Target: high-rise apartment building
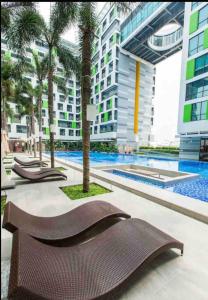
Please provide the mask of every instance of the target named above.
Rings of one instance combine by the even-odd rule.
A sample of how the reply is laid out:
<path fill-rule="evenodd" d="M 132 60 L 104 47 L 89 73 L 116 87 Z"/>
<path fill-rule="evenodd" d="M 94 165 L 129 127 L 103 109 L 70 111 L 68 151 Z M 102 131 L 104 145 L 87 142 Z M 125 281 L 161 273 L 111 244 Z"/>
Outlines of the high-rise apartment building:
<path fill-rule="evenodd" d="M 208 2 L 187 2 L 185 8 L 183 44 L 181 76 L 180 101 L 179 106 L 178 129 L 180 136 L 180 158 L 201 159 L 208 159 Z"/>
<path fill-rule="evenodd" d="M 96 121 L 91 122 L 91 141 L 111 141 L 118 145 L 134 147 L 139 143 L 139 145 L 148 145 L 152 139 L 151 132 L 151 126 L 153 122 L 153 113 L 152 98 L 154 94 L 154 78 L 155 70 L 153 65 L 140 62 L 138 58 L 136 59 L 122 53 L 120 46 L 120 12 L 115 6 L 111 6 L 108 2 L 104 7 L 99 16 L 99 24 L 93 50 L 92 63 L 92 86 L 91 103 L 97 104 L 97 116 Z M 67 78 L 67 87 L 69 91 L 68 99 L 65 99 L 62 89 L 58 86 L 54 84 L 54 117 L 56 121 L 56 130 L 55 139 L 63 141 L 76 141 L 81 140 L 81 111 L 80 84 L 73 75 L 71 78 Z M 26 116 L 21 118 L 18 114 L 18 107 L 11 103 L 11 105 L 15 112 L 14 118 L 8 122 L 9 138 L 14 140 L 27 138 Z M 48 108 L 47 95 L 44 95 L 42 109 L 43 117 L 42 121 L 43 129 L 43 139 L 49 139 Z M 42 41 L 35 41 L 27 51 L 27 58 L 30 63 L 32 59 L 32 51 L 36 51 L 42 58 L 47 51 L 47 45 Z M 6 42 L 2 37 L 1 42 L 2 48 L 1 53 L 11 56 L 15 61 L 18 55 L 7 49 Z M 70 48 L 76 53 L 78 49 L 77 45 L 64 41 L 65 46 Z M 63 70 L 59 65 L 56 70 L 56 75 L 64 79 Z M 27 74 L 27 78 L 35 86 L 37 79 L 29 74 Z M 139 103 L 135 97 L 140 97 Z"/>
<path fill-rule="evenodd" d="M 208 32 L 208 2 L 138 2 L 137 6 L 126 16 L 122 15 L 118 8 L 107 2 L 98 17 L 99 23 L 93 48 L 91 82 L 91 103 L 96 104 L 97 108 L 96 120 L 90 123 L 91 141 L 112 141 L 124 150 L 124 145 L 134 148 L 138 146 L 149 145 L 153 139 L 151 132 L 154 115 L 153 99 L 155 90 L 155 65 L 183 48 L 181 78 L 180 99 L 178 121 L 178 132 L 181 138 L 180 149 L 180 158 L 202 159 L 207 155 L 208 147 Z M 66 101 L 60 87 L 54 86 L 54 118 L 56 118 L 56 139 L 63 141 L 74 141 L 81 140 L 81 110 L 80 87 L 79 83 L 74 76 L 67 78 L 67 86 L 70 92 Z M 20 119 L 18 115 L 9 124 L 10 131 L 9 138 L 15 138 L 26 137 L 25 130 L 25 119 Z M 48 122 L 47 99 L 46 94 L 43 100 L 43 115 L 44 139 L 48 138 L 49 131 Z M 42 42 L 36 41 L 28 51 L 28 59 L 31 59 L 31 49 L 37 49 L 41 56 L 47 50 Z M 77 46 L 65 41 L 66 46 L 77 51 Z M 167 23 L 173 25 L 169 31 L 161 31 Z M 57 69 L 57 75 L 63 76 L 60 65 Z M 6 45 L 3 40 L 2 51 L 6 51 Z M 35 84 L 36 78 L 29 78 Z M 15 57 L 14 53 L 10 54 Z"/>

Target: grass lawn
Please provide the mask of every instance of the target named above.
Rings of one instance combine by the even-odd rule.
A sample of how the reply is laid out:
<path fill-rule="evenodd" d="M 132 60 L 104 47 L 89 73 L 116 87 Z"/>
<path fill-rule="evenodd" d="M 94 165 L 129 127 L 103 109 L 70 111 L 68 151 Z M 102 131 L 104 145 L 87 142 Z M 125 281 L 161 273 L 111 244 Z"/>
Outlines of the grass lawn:
<path fill-rule="evenodd" d="M 61 171 L 68 170 L 66 168 L 62 167 L 55 167 L 56 170 Z"/>
<path fill-rule="evenodd" d="M 6 173 L 7 175 L 11 175 L 11 170 L 8 170 L 7 168 Z"/>
<path fill-rule="evenodd" d="M 7 197 L 8 196 L 5 195 L 1 196 L 1 216 L 3 214 L 6 203 L 6 199 Z"/>
<path fill-rule="evenodd" d="M 83 193 L 82 187 L 84 186 L 82 184 L 71 186 L 61 187 L 62 191 L 72 200 L 74 200 L 87 197 L 98 195 L 111 192 L 110 190 L 106 188 L 95 183 L 90 183 L 90 191 L 87 193 Z"/>

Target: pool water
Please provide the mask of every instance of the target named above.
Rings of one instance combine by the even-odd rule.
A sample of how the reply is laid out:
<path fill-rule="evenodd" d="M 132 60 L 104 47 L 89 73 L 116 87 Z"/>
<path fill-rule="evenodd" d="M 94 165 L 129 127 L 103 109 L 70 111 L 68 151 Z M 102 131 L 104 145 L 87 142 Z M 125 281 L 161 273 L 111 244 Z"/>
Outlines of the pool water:
<path fill-rule="evenodd" d="M 174 184 L 168 187 L 165 187 L 165 189 L 187 196 L 198 199 L 202 201 L 208 202 L 208 163 L 206 162 L 195 161 L 185 160 L 180 160 L 164 158 L 160 158 L 146 157 L 137 155 L 121 154 L 112 153 L 90 152 L 90 162 L 92 166 L 111 165 L 128 164 L 132 164 L 157 168 L 175 171 L 177 171 L 200 174 L 200 176 L 194 179 Z M 82 151 L 70 152 L 65 152 L 59 151 L 55 153 L 55 157 L 75 162 L 76 163 L 82 164 Z M 164 188 L 164 187 L 151 182 L 145 181 L 141 178 L 135 178 L 134 176 L 130 179 L 156 186 L 159 188 Z M 113 173 L 120 176 L 128 177 L 123 171 L 122 174 Z"/>

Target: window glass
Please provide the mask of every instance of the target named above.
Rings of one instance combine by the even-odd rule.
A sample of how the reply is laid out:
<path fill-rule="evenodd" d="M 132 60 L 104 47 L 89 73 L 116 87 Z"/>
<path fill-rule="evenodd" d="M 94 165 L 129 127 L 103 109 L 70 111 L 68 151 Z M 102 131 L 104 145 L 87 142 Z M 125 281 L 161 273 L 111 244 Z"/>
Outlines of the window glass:
<path fill-rule="evenodd" d="M 203 44 L 204 32 L 201 32 L 201 33 L 197 35 L 191 39 L 190 39 L 189 43 L 189 47 L 188 56 L 194 55 L 195 54 L 203 50 L 204 49 Z"/>
<path fill-rule="evenodd" d="M 208 72 L 208 53 L 206 54 L 205 54 L 195 59 L 195 71 L 194 76 L 196 76 L 202 74 L 206 72 Z"/>
<path fill-rule="evenodd" d="M 204 102 L 200 102 L 192 104 L 192 111 L 191 120 L 194 121 L 205 120 L 206 118 L 207 101 L 202 101 Z"/>
<path fill-rule="evenodd" d="M 190 100 L 203 97 L 208 96 L 208 77 L 204 78 L 187 84 L 186 89 L 186 101 L 189 100 Z"/>
<path fill-rule="evenodd" d="M 200 10 L 199 11 L 198 27 L 199 28 L 207 24 L 208 24 L 208 4 L 205 6 Z"/>

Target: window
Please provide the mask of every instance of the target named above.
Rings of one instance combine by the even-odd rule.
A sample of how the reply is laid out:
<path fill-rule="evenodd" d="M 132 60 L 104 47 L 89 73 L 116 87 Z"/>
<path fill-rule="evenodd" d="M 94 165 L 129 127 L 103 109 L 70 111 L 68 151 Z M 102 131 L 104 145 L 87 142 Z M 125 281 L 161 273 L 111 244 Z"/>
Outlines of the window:
<path fill-rule="evenodd" d="M 60 112 L 59 115 L 60 120 L 61 119 L 65 119 L 65 113 L 64 112 Z"/>
<path fill-rule="evenodd" d="M 116 56 L 118 59 L 119 55 L 119 49 L 120 48 L 116 47 Z"/>
<path fill-rule="evenodd" d="M 102 50 L 102 54 L 103 56 L 106 52 L 106 45 L 107 44 L 103 45 Z"/>
<path fill-rule="evenodd" d="M 97 134 L 97 126 L 95 126 L 94 129 L 94 134 Z"/>
<path fill-rule="evenodd" d="M 68 103 L 73 104 L 74 100 L 72 99 L 74 98 L 69 96 L 68 99 Z"/>
<path fill-rule="evenodd" d="M 60 129 L 60 136 L 65 136 L 65 129 Z"/>
<path fill-rule="evenodd" d="M 63 104 L 59 103 L 56 105 L 58 106 L 58 110 L 63 110 Z"/>
<path fill-rule="evenodd" d="M 200 10 L 199 11 L 198 27 L 198 29 L 203 26 L 207 24 L 208 24 L 208 4 L 205 6 Z"/>
<path fill-rule="evenodd" d="M 72 114 L 68 114 L 68 118 L 69 120 L 73 120 L 74 119 L 74 115 Z"/>
<path fill-rule="evenodd" d="M 106 27 L 107 23 L 107 20 L 105 19 L 102 25 L 102 30 L 104 31 Z"/>
<path fill-rule="evenodd" d="M 192 2 L 192 3 L 191 9 L 194 10 L 197 6 L 198 8 L 198 4 L 199 5 L 203 2 Z"/>
<path fill-rule="evenodd" d="M 76 99 L 76 105 L 80 105 L 80 98 L 78 99 Z"/>
<path fill-rule="evenodd" d="M 61 102 L 65 102 L 65 96 L 63 95 L 59 95 L 59 101 Z"/>
<path fill-rule="evenodd" d="M 118 100 L 119 99 L 115 98 L 115 104 L 114 105 L 116 109 L 118 106 Z"/>
<path fill-rule="evenodd" d="M 104 81 L 102 81 L 100 85 L 100 90 L 103 90 L 104 88 Z"/>
<path fill-rule="evenodd" d="M 67 105 L 67 110 L 68 112 L 72 112 L 72 105 Z"/>
<path fill-rule="evenodd" d="M 16 126 L 16 132 L 19 133 L 27 133 L 27 126 L 17 125 Z"/>
<path fill-rule="evenodd" d="M 112 61 L 109 65 L 109 72 L 110 74 L 113 70 L 113 63 Z"/>
<path fill-rule="evenodd" d="M 202 74 L 206 72 L 208 72 L 208 53 L 206 54 L 205 54 L 195 59 L 195 71 L 194 76 L 196 76 Z"/>
<path fill-rule="evenodd" d="M 99 74 L 97 74 L 96 77 L 96 83 L 100 82 L 99 81 Z"/>
<path fill-rule="evenodd" d="M 106 75 L 106 70 L 105 67 L 102 71 L 102 80 Z"/>
<path fill-rule="evenodd" d="M 80 130 L 76 130 L 76 136 L 80 136 Z"/>
<path fill-rule="evenodd" d="M 192 108 L 191 121 L 205 120 L 206 119 L 206 115 L 207 101 L 202 101 L 204 102 L 200 102 L 192 104 Z"/>
<path fill-rule="evenodd" d="M 117 110 L 115 110 L 114 113 L 114 120 L 117 120 Z"/>
<path fill-rule="evenodd" d="M 69 128 L 72 126 L 72 123 L 68 121 L 64 121 L 58 120 L 58 127 Z"/>
<path fill-rule="evenodd" d="M 73 136 L 74 135 L 74 131 L 70 129 L 69 128 L 68 134 L 69 132 L 69 136 Z"/>
<path fill-rule="evenodd" d="M 109 22 L 111 23 L 114 17 L 114 7 L 110 13 Z"/>
<path fill-rule="evenodd" d="M 104 65 L 104 58 L 102 58 L 101 61 L 101 69 Z"/>
<path fill-rule="evenodd" d="M 108 76 L 107 79 L 107 86 L 111 85 L 111 76 Z"/>
<path fill-rule="evenodd" d="M 189 41 L 189 47 L 188 56 L 194 55 L 195 54 L 203 50 L 204 48 L 203 44 L 204 36 L 204 32 L 201 32 L 201 33 L 195 36 L 191 39 Z"/>
<path fill-rule="evenodd" d="M 11 132 L 11 125 L 9 123 L 7 126 L 8 132 Z"/>
<path fill-rule="evenodd" d="M 45 117 L 46 115 L 46 110 L 42 109 L 42 116 Z"/>
<path fill-rule="evenodd" d="M 62 73 L 64 70 L 63 69 L 58 67 L 57 70 L 58 72 Z"/>
<path fill-rule="evenodd" d="M 187 84 L 186 89 L 186 101 L 188 100 L 195 99 L 203 97 L 208 96 L 208 77 L 204 78 Z"/>

